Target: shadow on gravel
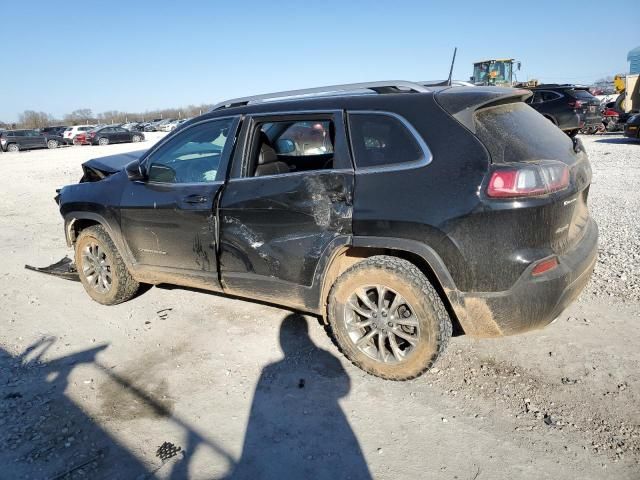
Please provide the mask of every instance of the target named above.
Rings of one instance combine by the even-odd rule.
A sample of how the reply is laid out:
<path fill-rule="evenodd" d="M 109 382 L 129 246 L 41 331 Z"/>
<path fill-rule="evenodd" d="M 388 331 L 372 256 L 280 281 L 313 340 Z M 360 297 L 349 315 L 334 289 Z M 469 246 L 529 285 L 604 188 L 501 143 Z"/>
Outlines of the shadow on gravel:
<path fill-rule="evenodd" d="M 281 324 L 280 337 L 284 358 L 265 367 L 256 386 L 241 457 L 238 461 L 195 425 L 181 419 L 150 393 L 130 379 L 100 362 L 97 356 L 107 344 L 46 362 L 46 353 L 56 341 L 48 336 L 36 342 L 19 355 L 13 356 L 0 347 L 0 478 L 31 478 L 52 480 L 86 478 L 131 479 L 140 480 L 153 478 L 162 469 L 162 479 L 183 480 L 197 473 L 190 462 L 199 449 L 209 450 L 229 466 L 226 479 L 273 479 L 294 478 L 335 479 L 339 478 L 370 479 L 371 475 L 358 442 L 338 401 L 350 391 L 350 379 L 337 358 L 314 344 L 309 337 L 307 321 L 301 314 L 288 314 Z M 65 393 L 72 370 L 80 364 L 91 364 L 107 376 L 106 380 L 130 397 L 130 401 L 154 412 L 157 417 L 179 429 L 181 445 L 158 441 L 156 445 L 150 445 L 144 463 L 105 430 Z M 87 379 L 87 395 L 93 395 L 93 380 Z"/>
<path fill-rule="evenodd" d="M 249 418 L 241 457 L 227 479 L 336 479 L 340 478 L 361 479 L 372 478 L 359 444 L 338 401 L 342 397 L 346 396 L 350 389 L 350 378 L 337 358 L 327 351 L 319 348 L 309 339 L 307 319 L 299 314 L 288 314 L 283 321 L 280 330 L 280 343 L 285 356 L 279 361 L 266 366 L 263 370 L 256 387 Z"/>
<path fill-rule="evenodd" d="M 104 345 L 46 362 L 42 360 L 56 340 L 52 338 L 42 338 L 15 358 L 0 347 L 0 478 L 14 479 L 23 478 L 52 479 L 93 478 L 98 471 L 102 478 L 132 478 L 148 472 L 140 462 L 65 395 L 70 373 L 77 365 L 95 363 L 97 354 L 107 347 Z"/>
<path fill-rule="evenodd" d="M 607 137 L 603 138 L 601 138 L 595 141 L 597 143 L 623 144 L 640 144 L 638 140 L 625 137 L 605 138 Z"/>

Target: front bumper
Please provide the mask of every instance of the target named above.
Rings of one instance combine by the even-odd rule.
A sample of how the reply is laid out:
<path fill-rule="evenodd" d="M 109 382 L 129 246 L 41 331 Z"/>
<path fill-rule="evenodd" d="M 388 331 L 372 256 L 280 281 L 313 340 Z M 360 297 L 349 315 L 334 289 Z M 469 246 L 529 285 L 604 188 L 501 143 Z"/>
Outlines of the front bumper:
<path fill-rule="evenodd" d="M 536 277 L 530 275 L 534 265 L 528 267 L 511 289 L 501 292 L 492 292 L 472 293 L 459 292 L 456 300 L 452 301 L 452 305 L 466 334 L 482 337 L 491 337 L 516 334 L 543 327 L 552 322 L 581 292 L 589 281 L 597 259 L 597 249 L 598 229 L 596 224 L 591 218 L 581 241 L 570 251 L 558 256 L 559 264 L 555 269 Z"/>

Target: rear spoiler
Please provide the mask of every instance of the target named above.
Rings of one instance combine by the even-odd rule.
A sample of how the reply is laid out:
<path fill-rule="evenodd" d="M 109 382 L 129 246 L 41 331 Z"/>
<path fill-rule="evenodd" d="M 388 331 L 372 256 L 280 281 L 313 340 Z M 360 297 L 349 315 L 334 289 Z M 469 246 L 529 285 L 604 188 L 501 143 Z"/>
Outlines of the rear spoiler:
<path fill-rule="evenodd" d="M 512 103 L 524 101 L 532 95 L 531 91 L 523 89 L 491 87 L 484 87 L 464 88 L 459 87 L 455 88 L 450 88 L 437 92 L 434 96 L 437 103 L 446 111 L 471 131 L 475 134 L 476 130 L 475 126 L 474 117 L 475 112 L 481 109 L 508 103 Z"/>

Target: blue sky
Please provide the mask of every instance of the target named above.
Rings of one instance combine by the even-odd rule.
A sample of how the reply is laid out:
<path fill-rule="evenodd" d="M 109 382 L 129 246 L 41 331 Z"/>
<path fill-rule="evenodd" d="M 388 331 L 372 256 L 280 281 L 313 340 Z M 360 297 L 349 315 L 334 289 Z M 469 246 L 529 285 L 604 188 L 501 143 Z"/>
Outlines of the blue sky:
<path fill-rule="evenodd" d="M 626 53 L 640 44 L 640 9 L 636 0 L 617 0 L 610 8 L 604 1 L 538 1 L 534 2 L 400 1 L 391 2 L 339 1 L 164 1 L 57 2 L 34 0 L 3 5 L 0 44 L 4 46 L 0 71 L 0 121 L 16 121 L 19 113 L 28 109 L 48 112 L 58 116 L 78 108 L 90 108 L 96 113 L 108 110 L 133 111 L 215 102 L 230 97 L 338 83 L 392 79 L 422 80 L 446 78 L 454 45 L 459 49 L 453 78 L 468 79 L 475 59 L 513 57 L 523 61 L 519 79 L 537 78 L 547 82 L 586 82 L 627 70 Z"/>

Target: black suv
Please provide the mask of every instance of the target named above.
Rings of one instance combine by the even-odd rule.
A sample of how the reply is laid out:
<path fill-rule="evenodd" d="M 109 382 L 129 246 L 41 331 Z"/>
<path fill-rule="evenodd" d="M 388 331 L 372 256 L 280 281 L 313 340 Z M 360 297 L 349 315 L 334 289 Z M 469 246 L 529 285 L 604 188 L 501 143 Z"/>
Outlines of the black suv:
<path fill-rule="evenodd" d="M 42 133 L 36 130 L 9 130 L 0 133 L 0 149 L 5 152 L 17 152 L 23 150 L 27 150 L 41 148 L 56 148 L 64 143 L 63 138 L 57 135 Z"/>
<path fill-rule="evenodd" d="M 46 135 L 53 135 L 62 137 L 64 132 L 68 127 L 66 126 L 49 126 L 51 127 L 46 127 L 42 128 L 39 130 L 41 134 Z"/>
<path fill-rule="evenodd" d="M 580 129 L 584 127 L 600 125 L 602 121 L 600 109 L 600 101 L 588 91 L 588 87 L 566 84 L 542 84 L 535 88 L 529 89 L 534 93 L 526 102 L 560 128 L 571 136 L 577 134 Z"/>
<path fill-rule="evenodd" d="M 390 380 L 413 379 L 429 368 L 444 349 L 454 329 L 470 335 L 487 337 L 518 333 L 547 325 L 578 295 L 588 281 L 596 259 L 598 232 L 586 206 L 592 170 L 580 140 L 568 137 L 523 102 L 530 93 L 526 90 L 485 87 L 428 88 L 411 82 L 378 82 L 307 90 L 231 100 L 190 121 L 145 152 L 112 156 L 85 162 L 82 182 L 60 189 L 58 199 L 68 245 L 74 246 L 77 271 L 88 294 L 100 304 L 114 304 L 131 299 L 141 283 L 169 283 L 212 290 L 291 307 L 323 316 L 345 355 L 365 371 Z"/>

